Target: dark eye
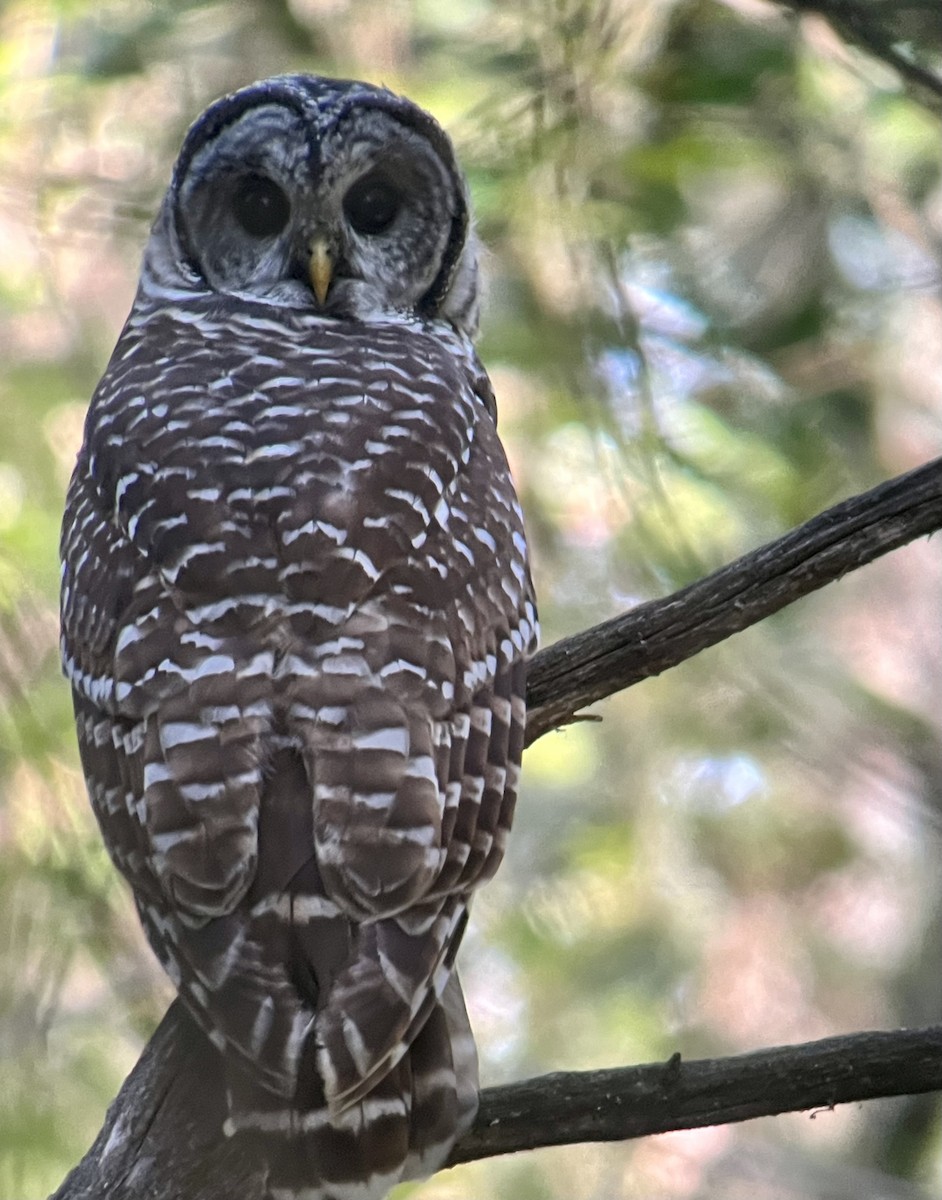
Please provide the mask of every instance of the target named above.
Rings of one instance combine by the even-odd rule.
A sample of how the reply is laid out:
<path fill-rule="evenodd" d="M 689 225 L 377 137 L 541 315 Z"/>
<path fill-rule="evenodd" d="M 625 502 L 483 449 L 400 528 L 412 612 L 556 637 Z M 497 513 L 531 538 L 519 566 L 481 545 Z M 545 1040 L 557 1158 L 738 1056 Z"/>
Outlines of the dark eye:
<path fill-rule="evenodd" d="M 350 224 L 357 233 L 368 235 L 380 234 L 390 226 L 400 210 L 403 198 L 399 189 L 384 177 L 374 173 L 364 177 L 352 186 L 346 194 L 343 204 L 344 212 Z"/>
<path fill-rule="evenodd" d="M 231 201 L 232 212 L 241 227 L 250 235 L 257 238 L 273 237 L 284 229 L 290 217 L 290 203 L 283 189 L 272 180 L 263 176 L 248 176 L 239 183 Z"/>

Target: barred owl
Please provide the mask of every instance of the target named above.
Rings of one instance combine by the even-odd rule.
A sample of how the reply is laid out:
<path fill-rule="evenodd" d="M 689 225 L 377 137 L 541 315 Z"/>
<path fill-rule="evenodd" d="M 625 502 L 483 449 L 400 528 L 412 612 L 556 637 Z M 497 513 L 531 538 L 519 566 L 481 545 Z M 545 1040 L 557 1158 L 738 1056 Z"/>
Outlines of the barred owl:
<path fill-rule="evenodd" d="M 90 797 L 111 857 L 129 882 L 146 935 L 189 1012 L 224 1057 L 229 1111 L 225 1132 L 257 1149 L 271 1197 L 370 1198 L 439 1167 L 477 1108 L 476 1056 L 454 963 L 474 889 L 497 869 L 511 822 L 523 743 L 526 658 L 535 645 L 536 621 L 521 514 L 496 428 L 493 392 L 473 347 L 478 305 L 477 261 L 464 183 L 447 136 L 429 115 L 403 98 L 367 84 L 296 75 L 261 82 L 214 103 L 188 132 L 145 253 L 137 298 L 90 408 L 62 529 L 62 649 Z"/>

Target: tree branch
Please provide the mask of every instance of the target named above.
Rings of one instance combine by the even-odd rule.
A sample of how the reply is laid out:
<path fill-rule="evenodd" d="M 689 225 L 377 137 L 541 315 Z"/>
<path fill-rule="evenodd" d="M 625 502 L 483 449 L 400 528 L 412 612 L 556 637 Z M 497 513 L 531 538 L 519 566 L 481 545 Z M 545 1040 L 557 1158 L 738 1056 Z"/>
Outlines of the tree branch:
<path fill-rule="evenodd" d="M 174 1000 L 106 1115 L 105 1122 L 92 1147 L 50 1200 L 189 1200 L 263 1200 L 266 1188 L 257 1166 L 245 1160 L 236 1143 L 224 1137 L 221 1127 L 226 1115 L 224 1074 L 220 1055 L 192 1021 L 179 1000 Z"/>
<path fill-rule="evenodd" d="M 556 1073 L 483 1091 L 476 1124 L 456 1148 L 448 1165 L 552 1145 L 623 1140 L 660 1133 L 742 1121 L 792 1111 L 832 1107 L 841 1103 L 942 1089 L 942 1026 L 923 1029 L 860 1033 L 718 1059 L 682 1061 L 678 1053 L 665 1063 L 595 1071 Z"/>
<path fill-rule="evenodd" d="M 588 1140 L 611 1140 L 838 1103 L 942 1088 L 942 1028 L 911 1032 L 861 1034 L 726 1059 L 644 1066 L 612 1071 L 554 1075 L 485 1091 L 476 1126 L 455 1151 L 453 1163 L 545 1145 Z M 533 661 L 529 693 L 529 741 L 573 719 L 578 709 L 686 659 L 859 566 L 942 525 L 942 460 L 937 460 L 831 508 L 790 533 L 664 599 L 653 601 L 540 652 Z M 220 1059 L 177 1002 L 172 1005 L 116 1099 L 92 1148 L 52 1200 L 216 1200 L 262 1200 L 260 1175 L 221 1134 L 224 1089 Z"/>
<path fill-rule="evenodd" d="M 527 743 L 573 720 L 578 710 L 677 665 L 876 558 L 942 526 L 942 459 L 937 459 L 838 504 L 786 534 L 667 597 L 642 603 L 628 612 L 540 651 L 531 664 L 528 692 Z"/>
<path fill-rule="evenodd" d="M 838 1104 L 942 1089 L 942 1026 L 925 1029 L 859 1033 L 724 1058 L 683 1062 L 678 1054 L 663 1063 L 598 1071 L 556 1073 L 483 1091 L 475 1126 L 454 1150 L 448 1165 L 554 1145 L 621 1140 L 796 1111 L 831 1108 Z M 108 1113 L 105 1125 L 83 1162 L 71 1173 L 52 1200 L 135 1200 L 144 1195 L 166 1200 L 231 1200 L 236 1180 L 240 1200 L 262 1200 L 265 1186 L 257 1167 L 244 1159 L 221 1133 L 224 1087 L 220 1056 L 192 1023 L 179 1001 L 174 1002 Z"/>
<path fill-rule="evenodd" d="M 857 46 L 894 69 L 909 88 L 914 98 L 929 109 L 942 113 L 942 76 L 917 61 L 901 47 L 907 39 L 878 18 L 883 15 L 891 22 L 899 23 L 899 15 L 892 5 L 877 6 L 857 0 L 778 0 L 782 5 L 797 13 L 814 13 L 826 19 L 845 41 Z M 938 10 L 926 4 L 926 28 L 938 35 Z"/>

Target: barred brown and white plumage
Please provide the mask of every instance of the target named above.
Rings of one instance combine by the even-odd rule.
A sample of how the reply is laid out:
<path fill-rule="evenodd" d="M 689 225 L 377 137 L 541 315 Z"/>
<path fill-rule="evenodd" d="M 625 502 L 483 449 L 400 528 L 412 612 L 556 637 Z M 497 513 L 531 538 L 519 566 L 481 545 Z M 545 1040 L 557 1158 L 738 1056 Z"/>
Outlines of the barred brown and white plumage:
<path fill-rule="evenodd" d="M 475 1114 L 476 1056 L 453 963 L 473 890 L 499 866 L 512 817 L 523 741 L 526 658 L 535 643 L 536 619 L 520 510 L 496 430 L 493 394 L 472 345 L 477 313 L 477 266 L 463 183 L 447 138 L 428 114 L 386 90 L 351 82 L 287 75 L 245 89 L 212 105 L 188 133 L 147 249 L 137 299 L 89 411 L 63 523 L 62 645 L 89 792 L 110 854 L 130 883 L 148 939 L 193 1016 L 225 1057 L 229 1089 L 228 1134 L 249 1140 L 266 1166 L 271 1197 L 372 1199 L 399 1181 L 434 1171 Z"/>

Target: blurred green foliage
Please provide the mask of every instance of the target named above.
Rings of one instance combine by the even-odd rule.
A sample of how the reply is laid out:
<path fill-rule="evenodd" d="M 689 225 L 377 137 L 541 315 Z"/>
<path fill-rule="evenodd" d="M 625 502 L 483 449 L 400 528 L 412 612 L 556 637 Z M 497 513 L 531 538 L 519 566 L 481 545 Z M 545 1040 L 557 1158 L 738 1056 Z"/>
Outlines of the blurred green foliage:
<path fill-rule="evenodd" d="M 938 2 L 771 6 L 760 0 L 245 0 L 241 1 L 10 0 L 0 10 L 0 1072 L 0 1200 L 36 1200 L 51 1191 L 88 1146 L 116 1089 L 169 998 L 87 812 L 56 649 L 56 527 L 85 408 L 133 296 L 138 256 L 184 129 L 212 97 L 266 74 L 302 69 L 383 81 L 431 108 L 453 133 L 470 179 L 490 281 L 481 349 L 499 393 L 503 430 L 529 517 L 546 642 L 683 584 L 847 495 L 942 451 L 942 151 L 937 120 L 882 62 L 841 39 L 819 14 L 830 11 L 847 37 L 928 69 L 939 62 Z M 462 967 L 488 1082 L 549 1070 L 717 1053 L 877 1026 L 914 1025 L 942 1018 L 940 890 L 942 575 L 936 543 L 909 548 L 671 672 L 600 706 L 604 721 L 547 737 L 530 750 L 510 861 L 478 901 Z M 937 1194 L 942 1170 L 937 1100 L 922 1098 L 605 1147 L 574 1148 L 466 1167 L 404 1192 L 442 1200 L 482 1194 L 511 1198 L 927 1196 Z"/>

